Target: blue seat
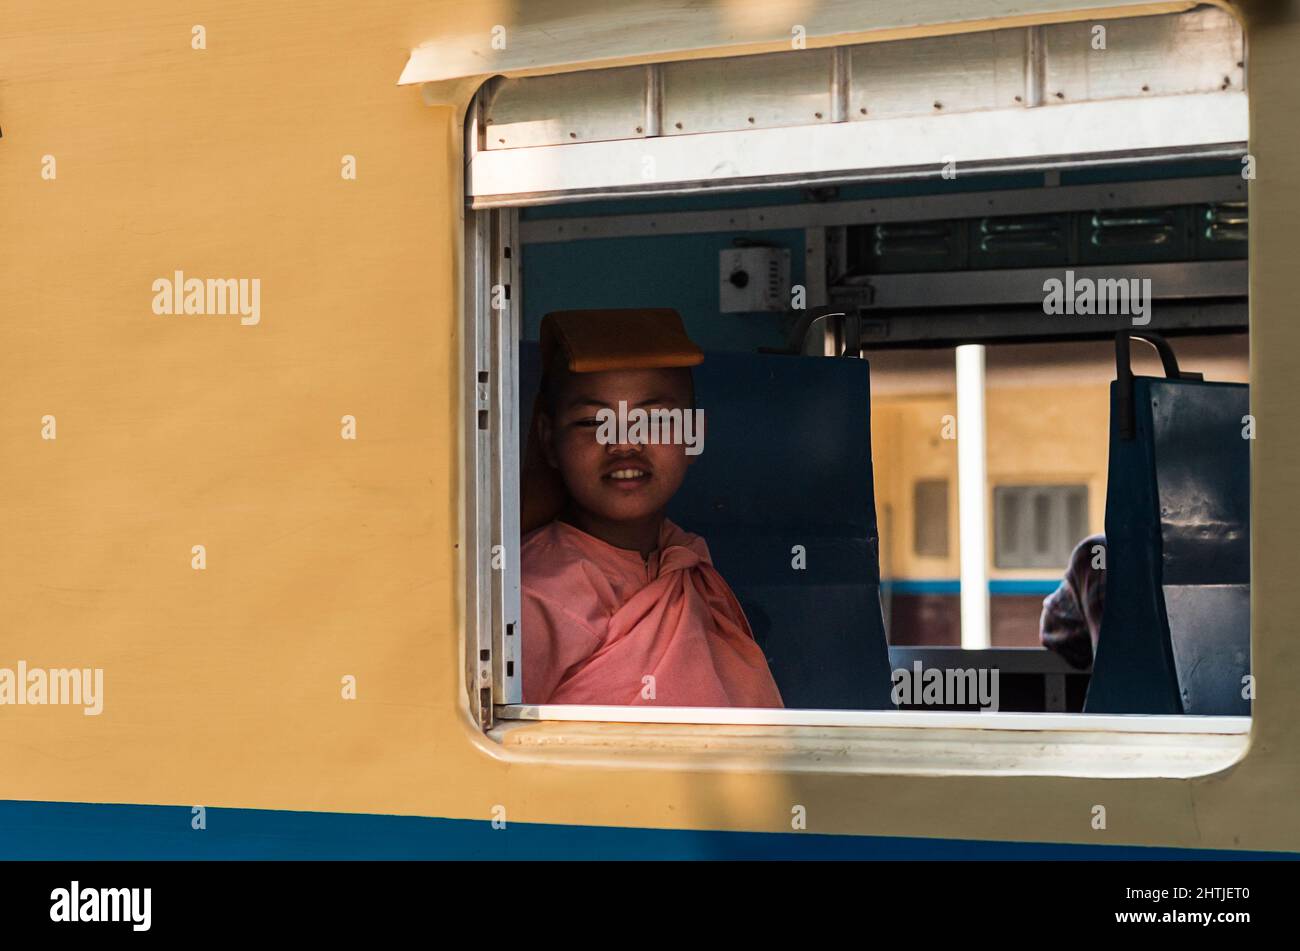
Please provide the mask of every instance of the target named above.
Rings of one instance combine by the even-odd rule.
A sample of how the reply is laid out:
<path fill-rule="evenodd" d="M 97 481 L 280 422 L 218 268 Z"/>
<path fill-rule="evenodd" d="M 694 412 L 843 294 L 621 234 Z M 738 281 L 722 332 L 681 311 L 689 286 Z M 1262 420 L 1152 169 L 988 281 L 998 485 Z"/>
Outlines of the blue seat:
<path fill-rule="evenodd" d="M 879 599 L 878 539 L 875 516 L 869 428 L 869 370 L 865 360 L 738 353 L 710 353 L 694 373 L 698 406 L 704 409 L 707 426 L 704 446 L 667 513 L 675 523 L 706 538 L 716 566 L 735 592 L 764 651 L 787 708 L 892 709 L 889 660 Z M 540 376 L 538 345 L 523 341 L 520 350 L 521 419 L 529 419 Z M 795 546 L 803 546 L 806 568 L 794 569 Z"/>
<path fill-rule="evenodd" d="M 1117 344 L 1117 378 L 1111 389 L 1111 423 L 1106 518 L 1107 550 L 1105 604 L 1093 674 L 1085 704 L 1087 713 L 1249 715 L 1242 679 L 1249 673 L 1249 442 L 1241 436 L 1249 402 L 1247 385 L 1203 382 L 1197 374 L 1180 373 L 1169 345 L 1155 334 L 1121 334 Z M 1139 336 L 1158 346 L 1167 378 L 1133 377 L 1129 368 L 1129 336 Z"/>

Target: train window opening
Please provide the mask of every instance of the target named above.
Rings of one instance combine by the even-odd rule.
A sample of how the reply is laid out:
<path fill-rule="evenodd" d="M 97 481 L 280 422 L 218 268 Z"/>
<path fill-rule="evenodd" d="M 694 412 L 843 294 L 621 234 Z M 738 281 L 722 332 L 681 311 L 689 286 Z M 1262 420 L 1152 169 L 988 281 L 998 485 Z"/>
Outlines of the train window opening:
<path fill-rule="evenodd" d="M 822 123 L 844 127 L 886 104 L 881 123 L 909 120 L 906 94 L 878 104 L 851 81 L 881 67 L 857 51 L 826 50 L 798 61 L 799 90 L 756 121 L 709 97 L 727 81 L 716 65 L 612 69 L 608 86 L 589 73 L 493 82 L 481 92 L 468 121 L 470 210 L 466 214 L 467 358 L 475 372 L 468 528 L 477 558 L 469 576 L 473 650 L 467 667 L 481 722 L 499 717 L 795 724 L 909 723 L 1054 728 L 1064 713 L 1106 729 L 1241 732 L 1248 721 L 1248 570 L 1240 537 L 1248 532 L 1244 452 L 1198 473 L 1195 446 L 1224 435 L 1247 403 L 1246 183 L 1242 176 L 1244 69 L 1211 90 L 1194 74 L 1171 80 L 1157 98 L 1202 97 L 1204 122 L 1190 134 L 1161 125 L 1148 149 L 1107 142 L 1085 157 L 1015 154 L 930 168 L 832 169 L 790 153 L 823 71 L 832 78 Z M 658 703 L 655 680 L 618 703 L 529 697 L 527 598 L 520 563 L 520 470 L 543 369 L 538 337 L 547 313 L 673 309 L 706 357 L 694 371 L 694 391 L 709 422 L 707 447 L 667 509 L 669 518 L 705 540 L 780 688 L 783 710 Z M 920 689 L 931 671 L 998 670 L 1000 696 L 988 698 L 974 677 L 960 696 Z M 965 43 L 964 54 L 1002 59 L 1039 56 L 1020 29 Z M 705 184 L 691 175 L 696 162 L 718 153 L 761 157 Z M 1192 11 L 1214 29 L 1213 55 L 1245 60 L 1217 10 Z M 1134 571 L 1116 605 L 1099 593 L 1116 561 Z M 1097 121 L 1115 120 L 1135 97 L 1096 93 Z M 1107 549 L 1106 527 L 1139 525 L 1162 541 L 1140 552 L 1137 529 Z M 1131 342 L 1128 333 L 1163 335 L 1178 365 Z M 735 74 L 743 92 L 762 93 L 770 68 Z M 1219 513 L 1220 538 L 1177 521 Z M 1132 34 L 1148 44 L 1169 39 L 1149 18 Z M 717 136 L 767 135 L 745 154 Z M 617 178 L 629 165 L 623 145 L 636 146 L 638 177 Z M 1164 605 L 1154 617 L 1132 607 L 1146 595 Z M 1227 658 L 1197 674 L 1197 650 Z M 529 112 L 556 91 L 547 123 Z M 1039 143 L 1030 108 L 1021 144 Z M 1216 628 L 1196 630 L 1200 610 L 1213 610 Z M 1068 70 L 1069 30 L 1055 44 Z M 1134 644 L 1104 649 L 1135 630 Z M 1001 106 L 971 101 L 971 114 Z"/>

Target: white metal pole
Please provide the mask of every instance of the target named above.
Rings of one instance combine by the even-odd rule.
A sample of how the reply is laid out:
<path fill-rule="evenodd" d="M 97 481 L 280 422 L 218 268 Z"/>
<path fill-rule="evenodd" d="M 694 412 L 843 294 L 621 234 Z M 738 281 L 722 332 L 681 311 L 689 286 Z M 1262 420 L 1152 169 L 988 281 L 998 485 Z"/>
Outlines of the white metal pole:
<path fill-rule="evenodd" d="M 966 649 L 983 649 L 991 646 L 989 615 L 988 562 L 988 532 L 985 403 L 985 346 L 976 344 L 956 347 L 959 525 L 961 646 Z"/>

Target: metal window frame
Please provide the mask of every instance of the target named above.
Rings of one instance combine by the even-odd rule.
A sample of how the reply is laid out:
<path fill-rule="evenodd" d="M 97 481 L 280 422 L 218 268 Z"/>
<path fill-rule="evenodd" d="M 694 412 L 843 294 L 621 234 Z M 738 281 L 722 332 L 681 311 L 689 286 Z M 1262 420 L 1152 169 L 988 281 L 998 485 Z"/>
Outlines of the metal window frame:
<path fill-rule="evenodd" d="M 849 710 L 631 706 L 555 704 L 520 704 L 498 710 L 503 719 L 595 722 L 712 725 L 843 727 L 925 727 L 935 729 L 970 729 L 990 731 L 1065 731 L 1203 735 L 1241 735 L 1250 733 L 1250 718 L 1173 715 L 1111 715 L 1076 713 L 985 712 L 888 710 L 860 711 Z"/>
<path fill-rule="evenodd" d="M 473 207 L 519 206 L 591 199 L 938 177 L 953 160 L 966 172 L 1042 170 L 1179 158 L 1240 156 L 1247 136 L 1247 45 L 1240 23 L 1214 4 L 1173 11 L 1144 10 L 1112 20 L 1113 28 L 1132 40 L 1115 46 L 1121 85 L 1092 83 L 1092 51 L 1079 47 L 1087 21 L 999 27 L 941 35 L 733 56 L 743 73 L 762 63 L 806 66 L 809 56 L 824 64 L 825 78 L 815 116 L 786 114 L 768 121 L 716 113 L 708 95 L 685 123 L 667 121 L 665 83 L 670 72 L 726 69 L 726 58 L 670 59 L 644 66 L 639 98 L 629 94 L 615 129 L 599 122 L 584 128 L 580 76 L 600 89 L 604 73 L 634 79 L 636 65 L 496 78 L 479 101 L 485 127 L 492 119 L 493 100 L 499 92 L 507 104 L 520 96 L 553 106 L 567 133 L 521 129 L 504 104 L 508 140 L 473 139 L 465 173 Z M 870 95 L 890 95 L 890 82 L 905 90 L 903 108 L 881 111 Z M 739 90 L 763 100 L 772 82 L 768 69 L 759 69 L 758 87 Z M 911 103 L 916 72 L 938 84 Z M 1086 146 L 1063 153 L 1061 143 L 1077 141 L 1080 128 L 1090 131 Z M 992 94 L 966 95 L 978 85 L 972 76 L 993 83 Z M 1208 54 L 1196 38 L 1229 44 Z M 886 71 L 873 79 L 873 64 Z"/>
<path fill-rule="evenodd" d="M 552 223 L 530 223 L 521 235 L 518 209 L 524 205 L 570 201 L 605 193 L 554 192 L 542 195 L 516 193 L 499 200 L 467 199 L 464 223 L 465 326 L 463 380 L 466 392 L 463 447 L 465 463 L 466 684 L 473 716 L 482 730 L 491 730 L 495 719 L 661 723 L 841 726 L 917 726 L 1011 730 L 1109 730 L 1176 734 L 1249 733 L 1249 718 L 1102 717 L 1079 714 L 938 713 L 887 711 L 759 710 L 720 708 L 593 707 L 573 705 L 529 705 L 522 703 L 520 596 L 518 349 L 522 316 L 518 247 L 526 241 L 537 240 Z M 1037 170 L 1188 157 L 1237 157 L 1245 151 L 1243 142 L 1153 154 L 1129 151 L 1085 159 L 1049 155 L 1021 161 L 983 163 L 985 169 Z M 466 119 L 466 184 L 472 179 L 475 156 L 482 155 L 482 89 Z M 835 235 L 825 220 L 809 221 L 804 226 L 821 239 L 810 242 L 809 253 L 820 269 L 836 258 Z M 661 76 L 649 65 L 646 86 L 646 129 L 655 129 L 662 116 Z M 838 175 L 838 180 L 868 181 L 877 178 L 935 177 L 936 170 L 891 169 Z M 826 175 L 797 175 L 736 182 L 733 189 L 747 190 L 779 184 L 825 182 Z M 924 199 L 900 199 L 894 207 L 901 221 L 934 213 L 936 205 Z M 619 195 L 686 194 L 700 190 L 699 183 L 683 181 L 656 190 L 620 189 Z M 1143 185 L 1129 186 L 1080 186 L 1078 190 L 1054 189 L 1066 202 L 1085 200 L 1085 190 L 1125 188 L 1138 196 Z M 939 196 L 941 202 L 969 202 L 977 195 Z M 568 146 L 565 153 L 586 162 L 582 146 Z M 826 284 L 815 279 L 812 290 L 817 299 L 827 294 Z M 787 136 L 801 134 L 797 127 L 769 131 Z M 708 182 L 709 190 L 729 190 L 727 183 Z M 762 130 L 717 135 L 762 135 Z M 835 102 L 848 94 L 837 86 Z M 693 137 L 670 137 L 664 142 L 678 142 Z M 749 227 L 765 226 L 760 215 Z M 619 143 L 590 143 L 594 149 Z M 494 287 L 502 291 L 493 307 Z"/>
<path fill-rule="evenodd" d="M 1245 93 L 1210 93 L 1136 100 L 1111 100 L 1023 109 L 828 124 L 531 147 L 478 153 L 469 170 L 475 208 L 511 207 L 612 198 L 641 197 L 821 186 L 856 182 L 942 178 L 946 156 L 956 156 L 962 174 L 1023 172 L 1183 159 L 1235 158 L 1243 154 L 1246 137 Z M 1061 145 L 1079 125 L 1099 130 L 1087 151 L 1061 151 Z M 1029 146 L 1013 146 L 1012 128 L 1033 137 Z M 1187 113 L 1200 111 L 1205 125 L 1188 126 Z M 1138 145 L 1125 146 L 1133 140 L 1132 128 L 1142 130 Z M 652 182 L 641 177 L 646 168 L 655 170 Z M 560 149 L 567 158 L 558 177 Z M 721 167 L 735 174 L 718 175 Z"/>
<path fill-rule="evenodd" d="M 518 346 L 521 317 L 517 248 L 517 211 L 506 209 L 467 212 L 465 216 L 465 287 L 467 324 L 464 336 L 464 391 L 473 396 L 465 401 L 464 434 L 465 484 L 466 668 L 466 680 L 473 715 L 482 729 L 492 728 L 495 707 L 522 701 L 519 546 L 520 525 L 519 500 Z"/>

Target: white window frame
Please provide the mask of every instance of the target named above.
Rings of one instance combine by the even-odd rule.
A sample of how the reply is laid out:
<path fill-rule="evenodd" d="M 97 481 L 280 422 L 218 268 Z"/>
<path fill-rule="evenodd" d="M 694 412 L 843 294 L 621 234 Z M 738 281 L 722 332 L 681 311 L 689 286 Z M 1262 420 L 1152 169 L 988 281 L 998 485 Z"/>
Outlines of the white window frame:
<path fill-rule="evenodd" d="M 561 222 L 538 221 L 521 230 L 517 209 L 526 205 L 572 201 L 599 195 L 687 194 L 703 190 L 699 182 L 684 179 L 674 188 L 639 189 L 625 184 L 594 190 L 557 189 L 549 195 L 525 189 L 468 200 L 465 212 L 465 329 L 464 392 L 471 394 L 464 417 L 465 498 L 466 668 L 471 710 L 481 729 L 491 730 L 496 720 L 764 726 L 929 728 L 955 730 L 1165 734 L 1240 738 L 1231 751 L 1232 759 L 1244 752 L 1250 717 L 1218 717 L 985 712 L 869 711 L 523 704 L 520 605 L 518 346 L 522 321 L 522 289 L 517 278 L 522 240 L 563 240 Z M 779 220 L 800 221 L 809 211 L 800 208 L 673 214 L 676 221 L 660 231 L 654 215 L 628 215 L 588 221 L 605 234 L 690 232 L 711 216 L 728 215 L 733 229 L 780 227 Z M 1065 161 L 1049 156 L 1037 160 L 982 163 L 985 169 L 1051 169 L 1134 160 L 1237 156 L 1246 149 L 1243 141 L 1158 155 L 1106 154 L 1093 160 Z M 996 206 L 995 192 L 958 195 L 943 199 L 894 199 L 869 202 L 885 210 L 874 222 L 922 217 L 939 204 Z M 763 190 L 782 185 L 824 182 L 824 174 L 804 175 L 794 167 L 732 183 L 725 180 L 709 182 L 709 190 Z M 477 96 L 466 118 L 467 184 L 475 178 L 473 163 L 484 156 L 482 98 Z M 1084 208 L 1097 199 L 1089 193 L 1115 185 L 1054 189 L 1053 206 Z M 832 208 L 822 220 L 802 224 L 819 237 L 810 247 L 823 246 L 836 213 Z M 609 142 L 562 147 L 581 163 Z M 1214 200 L 1227 200 L 1223 182 L 1197 181 Z M 1148 201 L 1153 183 L 1138 183 L 1131 190 L 1135 207 Z M 841 180 L 897 177 L 893 170 L 877 174 L 861 172 Z M 679 150 L 684 139 L 705 140 L 702 135 L 666 139 L 668 147 Z M 519 157 L 533 149 L 492 152 Z M 642 153 L 655 140 L 635 140 Z M 716 136 L 754 136 L 760 132 L 734 132 Z M 769 130 L 790 137 L 803 130 Z M 857 214 L 860 208 L 843 208 L 840 214 Z"/>

